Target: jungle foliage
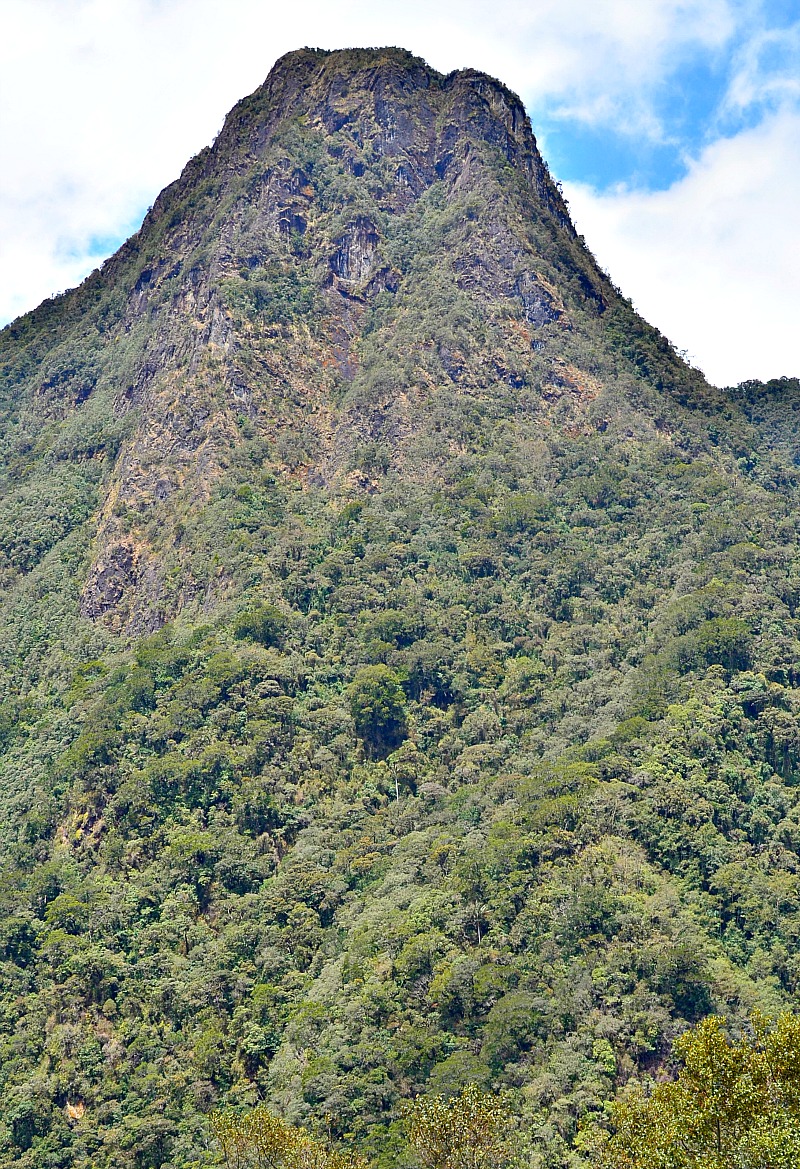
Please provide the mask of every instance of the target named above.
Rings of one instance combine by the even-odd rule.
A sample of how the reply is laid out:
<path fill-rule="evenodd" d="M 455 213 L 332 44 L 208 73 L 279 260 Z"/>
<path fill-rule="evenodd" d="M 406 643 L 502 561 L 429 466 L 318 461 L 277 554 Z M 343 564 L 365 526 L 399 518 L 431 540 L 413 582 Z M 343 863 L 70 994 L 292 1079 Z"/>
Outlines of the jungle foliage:
<path fill-rule="evenodd" d="M 619 1092 L 608 1116 L 602 1110 L 587 1114 L 575 1143 L 602 1169 L 787 1169 L 797 1165 L 800 1154 L 800 1018 L 787 1012 L 776 1021 L 757 1013 L 737 1039 L 726 1034 L 724 1017 L 710 1015 L 675 1039 L 671 1056 L 678 1064 L 677 1074 L 665 1082 L 630 1083 Z M 509 1169 L 524 1164 L 525 1135 L 507 1102 L 471 1083 L 459 1093 L 422 1095 L 403 1107 L 407 1141 L 419 1164 L 427 1169 Z M 261 1106 L 245 1113 L 224 1112 L 211 1114 L 212 1129 L 228 1169 L 278 1169 L 285 1164 L 317 1166 L 321 1169 L 367 1168 L 367 1162 L 341 1154 L 286 1123 Z"/>

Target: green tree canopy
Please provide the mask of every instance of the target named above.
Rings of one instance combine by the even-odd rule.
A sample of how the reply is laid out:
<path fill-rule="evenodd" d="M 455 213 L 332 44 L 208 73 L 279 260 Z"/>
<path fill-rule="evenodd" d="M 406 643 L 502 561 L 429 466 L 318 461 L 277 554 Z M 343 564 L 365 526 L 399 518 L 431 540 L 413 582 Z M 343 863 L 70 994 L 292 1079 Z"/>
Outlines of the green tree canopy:
<path fill-rule="evenodd" d="M 406 1110 L 410 1142 L 425 1169 L 498 1169 L 509 1166 L 513 1159 L 510 1140 L 511 1117 L 501 1101 L 495 1096 L 481 1092 L 476 1084 L 469 1084 L 458 1096 L 450 1098 L 440 1095 L 417 1098 Z"/>
<path fill-rule="evenodd" d="M 260 604 L 242 613 L 235 620 L 233 628 L 235 637 L 241 640 L 248 639 L 269 646 L 280 645 L 288 623 L 286 615 L 273 604 Z"/>
<path fill-rule="evenodd" d="M 613 1135 L 596 1149 L 603 1169 L 794 1169 L 800 1162 L 800 1017 L 786 1013 L 771 1028 L 761 1016 L 754 1019 L 752 1038 L 732 1039 L 725 1033 L 725 1018 L 711 1015 L 676 1041 L 674 1050 L 684 1064 L 675 1082 L 657 1085 L 649 1095 L 640 1087 L 620 1097 L 612 1109 Z"/>
<path fill-rule="evenodd" d="M 226 1169 L 367 1169 L 366 1162 L 356 1154 L 333 1150 L 311 1136 L 303 1129 L 290 1125 L 261 1105 L 247 1113 L 219 1112 L 212 1114 L 211 1120 L 213 1132 Z"/>
<path fill-rule="evenodd" d="M 348 698 L 357 733 L 364 743 L 367 753 L 373 758 L 383 759 L 399 746 L 404 739 L 407 731 L 405 698 L 397 675 L 385 665 L 378 664 L 364 667 L 358 670 L 348 692 Z"/>

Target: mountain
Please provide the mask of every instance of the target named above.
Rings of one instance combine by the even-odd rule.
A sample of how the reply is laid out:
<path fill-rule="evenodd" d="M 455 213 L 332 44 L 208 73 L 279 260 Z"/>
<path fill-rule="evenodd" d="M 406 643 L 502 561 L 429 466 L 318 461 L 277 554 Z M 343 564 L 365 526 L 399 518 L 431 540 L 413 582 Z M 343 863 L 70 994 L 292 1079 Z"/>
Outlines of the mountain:
<path fill-rule="evenodd" d="M 791 1004 L 800 978 L 800 726 L 797 379 L 716 390 L 637 314 L 594 261 L 539 153 L 521 101 L 495 80 L 467 69 L 444 77 L 402 50 L 304 50 L 286 56 L 150 210 L 141 228 L 98 273 L 0 332 L 0 728 L 3 1165 L 185 1167 L 215 1164 L 206 1116 L 213 1107 L 267 1102 L 287 1117 L 361 1148 L 377 1165 L 410 1165 L 399 1118 L 402 1099 L 475 1082 L 509 1094 L 533 1166 L 582 1165 L 580 1125 L 631 1078 L 662 1074 L 673 1036 L 714 1009 L 738 1019 Z"/>

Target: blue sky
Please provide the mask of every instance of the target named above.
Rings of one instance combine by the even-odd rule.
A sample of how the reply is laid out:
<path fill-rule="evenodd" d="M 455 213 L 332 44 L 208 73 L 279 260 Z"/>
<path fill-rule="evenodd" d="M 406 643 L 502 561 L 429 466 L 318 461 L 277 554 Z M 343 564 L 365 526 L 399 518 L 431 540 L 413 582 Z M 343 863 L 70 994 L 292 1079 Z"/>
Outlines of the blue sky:
<path fill-rule="evenodd" d="M 628 130 L 623 121 L 609 124 L 594 124 L 544 109 L 538 119 L 540 137 L 547 142 L 550 165 L 562 180 L 588 183 L 602 191 L 619 184 L 654 190 L 665 189 L 687 174 L 687 159 L 700 152 L 707 143 L 727 91 L 729 80 L 726 61 L 711 56 L 679 64 L 653 97 L 653 111 L 660 133 L 640 134 L 635 126 Z"/>
<path fill-rule="evenodd" d="M 800 0 L 404 0 L 306 0 L 302 6 L 269 0 L 0 0 L 0 322 L 35 306 L 42 298 L 77 282 L 137 227 L 146 208 L 192 154 L 213 139 L 229 106 L 260 83 L 279 54 L 306 43 L 331 48 L 347 45 L 403 44 L 442 71 L 468 66 L 485 69 L 518 91 L 527 105 L 543 153 L 567 192 L 578 228 L 622 291 L 718 384 L 800 371 Z"/>
<path fill-rule="evenodd" d="M 652 190 L 665 190 L 688 173 L 690 161 L 720 137 L 733 137 L 759 124 L 766 116 L 791 100 L 792 89 L 796 103 L 800 81 L 800 56 L 798 38 L 800 23 L 800 0 L 774 0 L 760 4 L 731 4 L 732 20 L 720 44 L 699 42 L 680 45 L 642 95 L 653 114 L 649 132 L 641 133 L 641 123 L 634 118 L 627 124 L 623 113 L 597 121 L 585 116 L 575 117 L 568 107 L 549 109 L 546 100 L 538 113 L 539 131 L 548 141 L 550 164 L 563 181 L 583 182 L 603 191 L 618 184 Z"/>

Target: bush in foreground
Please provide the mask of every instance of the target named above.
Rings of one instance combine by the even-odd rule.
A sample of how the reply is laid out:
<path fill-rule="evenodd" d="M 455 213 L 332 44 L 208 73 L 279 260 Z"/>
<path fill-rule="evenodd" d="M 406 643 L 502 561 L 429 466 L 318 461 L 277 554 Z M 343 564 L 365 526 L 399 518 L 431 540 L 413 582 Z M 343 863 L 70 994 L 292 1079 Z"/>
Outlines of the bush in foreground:
<path fill-rule="evenodd" d="M 656 1085 L 649 1094 L 641 1086 L 620 1096 L 612 1109 L 613 1135 L 597 1131 L 584 1133 L 584 1146 L 604 1169 L 795 1169 L 800 1163 L 800 1018 L 786 1013 L 772 1026 L 759 1015 L 753 1019 L 753 1037 L 734 1041 L 725 1033 L 725 1018 L 711 1015 L 675 1041 L 674 1052 L 684 1064 L 674 1082 Z"/>

